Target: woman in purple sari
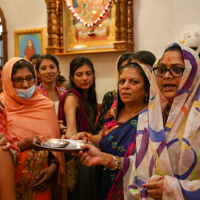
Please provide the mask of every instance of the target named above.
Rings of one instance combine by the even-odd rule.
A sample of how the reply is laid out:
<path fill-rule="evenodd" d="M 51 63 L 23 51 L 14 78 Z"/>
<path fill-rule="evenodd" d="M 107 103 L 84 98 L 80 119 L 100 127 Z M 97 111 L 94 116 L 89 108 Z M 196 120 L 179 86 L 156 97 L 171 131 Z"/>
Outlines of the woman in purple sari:
<path fill-rule="evenodd" d="M 109 168 L 111 161 L 116 160 L 117 162 L 117 157 L 127 157 L 135 153 L 135 142 L 137 126 L 138 115 L 143 112 L 147 109 L 149 98 L 149 92 L 151 72 L 149 68 L 141 64 L 135 63 L 129 63 L 123 67 L 120 73 L 118 87 L 118 100 L 114 102 L 114 103 L 109 111 L 106 116 L 102 130 L 98 135 L 92 136 L 88 133 L 79 133 L 72 137 L 72 139 L 82 139 L 85 141 L 89 140 L 100 147 L 102 152 L 107 153 L 107 163 L 103 166 L 107 166 L 103 172 L 102 176 L 102 180 L 100 198 L 101 200 L 108 199 L 123 199 L 123 174 L 117 170 L 117 166 L 114 171 Z M 97 160 L 91 162 L 86 159 L 83 163 L 87 166 L 103 165 L 101 161 L 96 159 Z M 94 152 L 94 158 L 99 151 L 98 149 L 95 153 L 92 149 L 87 152 L 87 153 L 91 158 Z M 84 156 L 81 159 L 82 162 L 84 160 Z M 90 145 L 87 146 L 90 148 Z"/>

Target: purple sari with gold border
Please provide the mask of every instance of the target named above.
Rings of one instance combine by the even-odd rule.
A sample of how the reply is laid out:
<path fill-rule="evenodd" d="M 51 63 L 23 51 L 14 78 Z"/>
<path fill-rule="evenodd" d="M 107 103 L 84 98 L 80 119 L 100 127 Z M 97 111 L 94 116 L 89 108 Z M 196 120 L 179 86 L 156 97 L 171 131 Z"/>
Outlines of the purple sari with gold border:
<path fill-rule="evenodd" d="M 99 144 L 99 146 L 103 152 L 109 153 L 116 156 L 123 157 L 129 156 L 134 154 L 135 152 L 135 141 L 137 126 L 138 115 L 132 118 L 124 123 L 120 123 L 115 120 L 116 112 L 116 100 L 113 105 L 107 114 L 102 129 L 102 135 L 103 137 Z M 100 195 L 100 199 L 123 199 L 123 174 L 117 170 L 113 170 L 107 169 L 102 173 L 102 183 Z"/>

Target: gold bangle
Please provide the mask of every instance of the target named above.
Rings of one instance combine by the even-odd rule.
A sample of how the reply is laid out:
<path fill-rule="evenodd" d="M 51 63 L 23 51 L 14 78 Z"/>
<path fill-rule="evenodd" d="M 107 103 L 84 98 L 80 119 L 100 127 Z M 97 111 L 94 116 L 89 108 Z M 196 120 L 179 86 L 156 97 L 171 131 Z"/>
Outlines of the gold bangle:
<path fill-rule="evenodd" d="M 84 132 L 84 133 L 89 140 L 93 143 L 93 135 L 90 133 Z M 90 138 L 91 136 L 91 140 Z"/>

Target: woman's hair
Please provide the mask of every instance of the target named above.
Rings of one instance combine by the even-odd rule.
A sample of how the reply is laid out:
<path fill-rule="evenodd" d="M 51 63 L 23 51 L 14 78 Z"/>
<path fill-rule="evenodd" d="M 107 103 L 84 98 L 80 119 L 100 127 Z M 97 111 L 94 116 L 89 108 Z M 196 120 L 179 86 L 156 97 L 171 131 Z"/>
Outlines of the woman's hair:
<path fill-rule="evenodd" d="M 183 60 L 184 60 L 181 48 L 178 44 L 176 45 L 171 46 L 164 51 L 163 56 L 166 52 L 171 51 L 176 51 L 180 52 Z M 158 61 L 158 65 L 159 63 L 161 59 Z"/>
<path fill-rule="evenodd" d="M 66 81 L 67 81 L 65 77 L 61 75 L 60 70 L 57 78 L 57 82 L 58 81 L 62 83 Z"/>
<path fill-rule="evenodd" d="M 128 62 L 130 62 L 135 59 L 139 60 L 139 61 L 145 65 L 146 64 L 150 65 L 152 67 L 156 60 L 156 58 L 154 54 L 148 51 L 139 51 L 137 52 L 133 53 L 135 54 L 130 55 Z"/>
<path fill-rule="evenodd" d="M 129 52 L 122 54 L 119 58 L 117 62 L 117 67 L 118 71 L 119 71 L 121 64 L 125 61 L 129 59 L 129 57 L 133 55 L 133 53 Z"/>
<path fill-rule="evenodd" d="M 35 67 L 38 73 L 39 71 L 39 67 L 41 63 L 44 59 L 48 59 L 51 60 L 56 66 L 58 71 L 59 69 L 59 63 L 57 59 L 55 59 L 57 58 L 50 54 L 43 54 L 45 55 L 41 55 L 41 56 L 37 58 L 36 66 Z"/>
<path fill-rule="evenodd" d="M 34 54 L 30 57 L 30 61 L 33 61 L 31 60 L 36 59 L 40 57 L 40 55 L 38 54 Z"/>
<path fill-rule="evenodd" d="M 150 83 L 145 73 L 139 64 L 132 62 L 127 64 L 122 68 L 121 72 L 120 70 L 119 78 L 121 75 L 125 68 L 126 69 L 132 68 L 136 69 L 139 74 L 143 77 L 144 83 L 144 87 L 145 93 L 146 91 L 149 95 L 150 91 Z M 119 92 L 118 90 L 118 96 L 117 111 L 117 117 L 118 117 L 121 110 L 124 106 L 124 104 L 120 97 Z M 148 99 L 146 102 L 144 98 L 144 102 L 148 103 L 149 101 L 149 96 L 146 98 Z"/>
<path fill-rule="evenodd" d="M 89 115 L 91 110 L 90 107 L 91 106 L 95 116 L 98 114 L 97 107 L 97 102 L 95 86 L 95 73 L 94 69 L 93 64 L 90 59 L 84 56 L 78 56 L 71 61 L 70 66 L 70 73 L 69 77 L 70 89 L 74 89 L 80 93 L 82 97 L 83 101 L 83 106 L 87 115 Z M 93 73 L 93 78 L 94 76 L 93 82 L 89 89 L 88 90 L 87 99 L 85 99 L 84 95 L 83 90 L 77 87 L 75 83 L 74 83 L 72 79 L 74 76 L 75 72 L 78 68 L 83 66 L 83 65 L 87 64 L 91 69 Z"/>
<path fill-rule="evenodd" d="M 28 61 L 23 59 L 18 61 L 13 65 L 13 67 L 11 77 L 17 72 L 17 70 L 25 68 L 28 68 L 29 70 L 33 75 L 35 78 L 35 73 L 33 65 Z"/>
<path fill-rule="evenodd" d="M 182 51 L 181 48 L 178 44 L 176 45 L 171 46 L 164 51 L 164 53 L 168 51 L 177 51 L 181 52 L 182 55 Z"/>

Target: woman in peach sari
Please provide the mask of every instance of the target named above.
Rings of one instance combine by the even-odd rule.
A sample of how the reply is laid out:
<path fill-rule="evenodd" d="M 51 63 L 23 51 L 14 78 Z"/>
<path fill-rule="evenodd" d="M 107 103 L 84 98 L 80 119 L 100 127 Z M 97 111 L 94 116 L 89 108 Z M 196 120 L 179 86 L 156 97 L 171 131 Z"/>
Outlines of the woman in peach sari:
<path fill-rule="evenodd" d="M 7 114 L 7 130 L 14 140 L 16 145 L 23 151 L 24 140 L 29 148 L 28 138 L 37 135 L 41 135 L 46 138 L 60 138 L 60 132 L 53 102 L 47 98 L 39 94 L 36 88 L 37 87 L 35 72 L 33 66 L 30 62 L 24 59 L 15 57 L 9 60 L 5 65 L 3 69 L 2 76 L 4 93 L 1 94 L 0 99 L 5 106 Z M 63 179 L 64 180 L 63 157 L 61 153 L 45 151 L 36 151 L 31 148 L 30 149 L 21 153 L 17 167 L 15 169 L 15 176 L 16 192 L 17 199 L 36 200 L 50 200 L 53 198 L 58 199 L 66 198 L 64 194 L 65 190 Z M 52 197 L 51 190 L 51 183 L 53 182 L 60 187 L 59 188 L 53 187 L 52 188 L 57 190 L 57 194 L 53 193 L 56 197 Z M 58 194 L 63 196 L 59 198 Z M 57 180 L 52 181 L 53 179 Z"/>

